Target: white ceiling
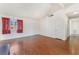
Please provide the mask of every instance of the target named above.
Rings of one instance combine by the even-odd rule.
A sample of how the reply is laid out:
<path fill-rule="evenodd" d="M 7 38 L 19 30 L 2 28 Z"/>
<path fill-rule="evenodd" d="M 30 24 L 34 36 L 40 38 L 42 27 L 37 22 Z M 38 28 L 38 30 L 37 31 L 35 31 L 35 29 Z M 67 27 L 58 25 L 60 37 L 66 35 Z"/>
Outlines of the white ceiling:
<path fill-rule="evenodd" d="M 65 4 L 53 3 L 0 3 L 0 15 L 14 16 L 22 17 L 21 16 L 27 17 L 26 16 L 38 19 L 39 18 L 43 17 L 51 13 L 53 13 L 57 11 L 58 10 L 62 9 L 64 5 L 64 9 L 66 6 L 66 8 L 71 5 L 73 4 L 67 4 L 69 3 Z"/>
<path fill-rule="evenodd" d="M 63 4 L 65 8 L 67 8 L 74 4 L 77 4 L 75 3 L 61 3 Z"/>

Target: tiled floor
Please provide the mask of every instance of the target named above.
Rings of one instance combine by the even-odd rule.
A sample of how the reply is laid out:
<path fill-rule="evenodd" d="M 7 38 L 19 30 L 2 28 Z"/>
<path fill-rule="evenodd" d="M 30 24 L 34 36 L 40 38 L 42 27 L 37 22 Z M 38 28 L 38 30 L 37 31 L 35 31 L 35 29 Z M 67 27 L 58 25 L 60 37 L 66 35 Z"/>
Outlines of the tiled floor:
<path fill-rule="evenodd" d="M 64 55 L 65 54 L 65 55 L 71 54 L 69 49 L 69 44 L 66 41 L 63 41 L 64 40 L 56 39 L 56 38 L 50 38 L 50 37 L 42 36 L 42 35 L 34 35 L 34 36 L 30 36 L 30 37 L 18 38 L 18 39 L 6 40 L 6 41 L 3 41 L 4 44 L 5 42 L 10 44 L 11 49 L 13 49 L 15 51 L 11 52 L 11 55 L 13 53 L 13 54 L 18 54 L 19 55 L 20 54 L 20 55 Z M 13 47 L 13 48 L 12 48 Z M 12 50 L 11 50 L 12 51 Z"/>

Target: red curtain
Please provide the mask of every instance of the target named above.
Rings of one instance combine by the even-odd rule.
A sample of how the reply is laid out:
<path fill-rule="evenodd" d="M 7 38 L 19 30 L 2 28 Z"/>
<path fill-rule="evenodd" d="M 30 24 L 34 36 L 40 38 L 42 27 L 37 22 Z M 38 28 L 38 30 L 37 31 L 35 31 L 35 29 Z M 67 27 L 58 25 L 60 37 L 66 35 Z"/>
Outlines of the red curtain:
<path fill-rule="evenodd" d="M 17 20 L 17 25 L 18 25 L 17 29 L 17 33 L 22 33 L 23 31 L 23 20 Z"/>
<path fill-rule="evenodd" d="M 10 18 L 2 17 L 2 34 L 9 34 L 10 32 Z"/>

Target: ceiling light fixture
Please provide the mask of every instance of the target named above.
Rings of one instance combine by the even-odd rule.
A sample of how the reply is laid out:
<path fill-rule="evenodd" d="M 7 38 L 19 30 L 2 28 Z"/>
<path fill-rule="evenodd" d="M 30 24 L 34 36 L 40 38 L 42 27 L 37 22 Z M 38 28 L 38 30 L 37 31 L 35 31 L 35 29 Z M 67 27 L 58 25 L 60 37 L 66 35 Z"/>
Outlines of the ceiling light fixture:
<path fill-rule="evenodd" d="M 78 14 L 78 12 L 73 12 L 73 14 Z"/>

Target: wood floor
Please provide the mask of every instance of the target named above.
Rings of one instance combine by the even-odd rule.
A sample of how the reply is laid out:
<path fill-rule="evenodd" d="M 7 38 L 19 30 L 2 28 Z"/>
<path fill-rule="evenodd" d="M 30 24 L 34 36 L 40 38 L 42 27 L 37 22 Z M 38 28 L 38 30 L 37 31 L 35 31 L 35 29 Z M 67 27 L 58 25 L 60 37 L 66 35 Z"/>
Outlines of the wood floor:
<path fill-rule="evenodd" d="M 30 36 L 30 37 L 17 38 L 17 39 L 5 40 L 5 41 L 2 41 L 2 43 L 9 43 L 10 44 L 10 49 L 11 47 L 16 46 L 12 49 L 15 50 L 14 54 L 17 54 L 17 55 L 69 55 L 69 54 L 72 54 L 70 53 L 69 45 L 68 42 L 62 40 L 61 39 L 57 39 L 57 38 L 50 38 L 50 37 L 42 36 L 42 35 L 34 35 L 34 36 Z M 16 48 L 18 46 L 18 48 Z M 18 48 L 20 48 L 18 49 Z M 17 51 L 17 50 L 19 50 Z"/>
<path fill-rule="evenodd" d="M 69 41 L 70 49 L 73 55 L 79 55 L 79 35 L 71 35 Z"/>

